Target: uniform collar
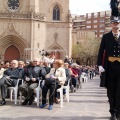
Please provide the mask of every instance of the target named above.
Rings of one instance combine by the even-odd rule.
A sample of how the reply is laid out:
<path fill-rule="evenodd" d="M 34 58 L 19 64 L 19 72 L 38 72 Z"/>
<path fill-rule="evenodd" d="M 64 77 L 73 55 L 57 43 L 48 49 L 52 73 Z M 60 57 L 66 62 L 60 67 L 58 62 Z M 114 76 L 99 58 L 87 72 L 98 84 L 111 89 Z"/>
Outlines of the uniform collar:
<path fill-rule="evenodd" d="M 115 33 L 112 31 L 113 36 L 116 34 L 119 36 L 120 36 L 120 32 L 116 33 Z"/>

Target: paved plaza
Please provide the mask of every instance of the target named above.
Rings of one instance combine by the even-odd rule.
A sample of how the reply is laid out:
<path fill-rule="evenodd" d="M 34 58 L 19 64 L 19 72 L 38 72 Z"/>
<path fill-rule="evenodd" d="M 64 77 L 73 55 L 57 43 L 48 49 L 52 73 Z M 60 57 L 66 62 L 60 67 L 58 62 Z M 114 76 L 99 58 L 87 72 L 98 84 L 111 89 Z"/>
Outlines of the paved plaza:
<path fill-rule="evenodd" d="M 95 76 L 93 80 L 89 80 L 87 83 L 83 83 L 82 88 L 83 89 L 78 89 L 77 92 L 73 93 L 70 93 L 70 101 L 68 104 L 65 99 L 64 102 L 63 109 L 62 107 L 61 109 L 59 104 L 54 104 L 53 110 L 47 110 L 48 106 L 47 105 L 45 109 L 41 109 L 35 105 L 37 104 L 35 103 L 31 106 L 26 105 L 28 106 L 14 105 L 14 101 L 7 100 L 7 105 L 3 106 L 0 106 L 0 120 L 109 120 L 110 115 L 108 111 L 109 109 L 108 100 L 106 96 L 106 89 L 102 88 L 99 87 L 99 76 Z"/>

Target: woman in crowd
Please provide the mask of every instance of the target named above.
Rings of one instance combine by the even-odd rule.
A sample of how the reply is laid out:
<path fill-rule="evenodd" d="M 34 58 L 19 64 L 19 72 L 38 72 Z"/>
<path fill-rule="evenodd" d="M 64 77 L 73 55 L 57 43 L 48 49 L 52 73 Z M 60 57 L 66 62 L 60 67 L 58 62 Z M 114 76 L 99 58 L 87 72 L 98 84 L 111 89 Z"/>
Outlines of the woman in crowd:
<path fill-rule="evenodd" d="M 2 65 L 4 68 L 4 77 L 6 72 L 10 67 L 10 65 L 11 65 L 9 61 L 5 61 L 4 64 L 2 61 Z M 10 96 L 10 91 L 11 90 L 7 89 L 6 98 L 9 98 Z M 1 84 L 5 83 L 4 82 L 4 79 L 2 79 Z"/>
<path fill-rule="evenodd" d="M 4 72 L 5 69 L 3 68 L 2 61 L 0 61 L 0 80 L 3 76 Z"/>
<path fill-rule="evenodd" d="M 59 94 L 57 94 L 56 90 L 61 87 L 62 84 L 63 86 L 66 80 L 65 68 L 64 70 L 63 66 L 63 61 L 61 60 L 55 60 L 53 64 L 53 68 L 51 68 L 50 73 L 46 75 L 45 82 L 45 84 L 42 91 L 42 106 L 41 104 L 40 108 L 44 108 L 46 105 L 46 95 L 49 88 L 50 90 L 49 101 L 49 105 L 48 110 L 52 110 L 53 106 L 54 99 L 54 95 L 55 93 L 55 98 L 58 100 L 60 100 L 60 98 Z"/>
<path fill-rule="evenodd" d="M 76 88 L 78 83 L 78 79 L 80 71 L 77 67 L 77 64 L 75 63 L 73 63 L 71 68 L 72 72 L 71 80 L 72 84 L 71 88 L 72 92 L 76 92 Z M 74 86 L 74 90 L 73 88 Z"/>
<path fill-rule="evenodd" d="M 3 82 L 1 78 L 3 77 L 5 69 L 3 68 L 2 61 L 0 61 L 0 87 L 2 82 Z"/>
<path fill-rule="evenodd" d="M 4 79 L 1 79 L 3 77 L 5 69 L 3 67 L 3 63 L 4 62 L 0 61 L 0 89 L 1 91 L 1 83 L 2 85 L 4 81 L 2 80 Z"/>
<path fill-rule="evenodd" d="M 10 66 L 10 62 L 9 61 L 5 61 L 4 64 L 4 68 L 7 70 Z"/>
<path fill-rule="evenodd" d="M 25 64 L 24 61 L 19 61 L 18 64 L 19 69 L 20 68 L 24 68 Z"/>

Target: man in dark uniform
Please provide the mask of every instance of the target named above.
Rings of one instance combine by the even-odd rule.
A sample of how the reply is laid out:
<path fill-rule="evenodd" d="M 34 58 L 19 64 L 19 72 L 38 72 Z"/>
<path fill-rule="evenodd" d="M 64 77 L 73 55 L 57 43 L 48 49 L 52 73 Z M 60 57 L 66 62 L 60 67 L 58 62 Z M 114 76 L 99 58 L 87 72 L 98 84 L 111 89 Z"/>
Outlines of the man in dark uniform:
<path fill-rule="evenodd" d="M 111 19 L 111 24 L 112 30 L 108 33 L 104 34 L 102 38 L 98 55 L 98 59 L 97 63 L 99 68 L 99 72 L 100 74 L 105 71 L 105 79 L 102 79 L 101 82 L 105 84 L 100 85 L 107 88 L 107 95 L 109 100 L 110 108 L 109 112 L 111 113 L 111 120 L 120 120 L 120 32 L 119 34 L 120 26 L 120 21 L 118 17 L 115 17 Z M 104 61 L 104 65 L 103 66 L 103 61 Z M 104 60 L 103 59 L 104 56 Z"/>

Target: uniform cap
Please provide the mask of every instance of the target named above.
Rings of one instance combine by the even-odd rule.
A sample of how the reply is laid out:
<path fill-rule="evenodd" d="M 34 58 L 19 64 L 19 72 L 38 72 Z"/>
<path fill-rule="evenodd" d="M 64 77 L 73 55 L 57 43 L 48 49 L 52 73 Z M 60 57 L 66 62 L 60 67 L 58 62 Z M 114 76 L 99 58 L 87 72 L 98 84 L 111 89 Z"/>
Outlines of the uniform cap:
<path fill-rule="evenodd" d="M 118 17 L 112 17 L 111 19 L 111 23 L 114 22 L 118 22 L 119 23 L 120 22 L 120 18 Z"/>

